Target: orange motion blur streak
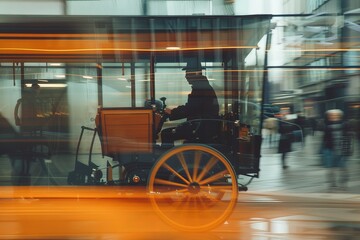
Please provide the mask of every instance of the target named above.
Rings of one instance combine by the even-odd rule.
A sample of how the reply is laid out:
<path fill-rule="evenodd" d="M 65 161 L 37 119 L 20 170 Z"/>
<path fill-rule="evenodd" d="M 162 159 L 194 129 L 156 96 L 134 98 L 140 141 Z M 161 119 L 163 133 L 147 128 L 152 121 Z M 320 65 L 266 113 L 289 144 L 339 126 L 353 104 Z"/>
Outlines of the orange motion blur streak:
<path fill-rule="evenodd" d="M 0 54 L 41 54 L 45 52 L 48 54 L 83 54 L 92 54 L 100 52 L 129 51 L 174 51 L 165 49 L 178 43 L 174 40 L 172 43 L 169 39 L 173 39 L 165 33 L 157 33 L 155 38 L 156 40 L 153 44 L 150 39 L 150 34 L 142 33 L 144 34 L 136 34 L 136 39 L 135 43 L 131 34 L 0 34 Z M 181 39 L 186 39 L 186 41 L 182 41 L 180 46 L 181 50 L 192 50 L 203 49 L 207 50 L 218 49 L 253 48 L 257 46 L 248 46 L 230 37 L 231 33 L 221 34 L 222 39 L 214 41 L 212 34 L 203 34 L 200 40 L 193 37 L 189 37 L 189 33 L 183 33 Z"/>

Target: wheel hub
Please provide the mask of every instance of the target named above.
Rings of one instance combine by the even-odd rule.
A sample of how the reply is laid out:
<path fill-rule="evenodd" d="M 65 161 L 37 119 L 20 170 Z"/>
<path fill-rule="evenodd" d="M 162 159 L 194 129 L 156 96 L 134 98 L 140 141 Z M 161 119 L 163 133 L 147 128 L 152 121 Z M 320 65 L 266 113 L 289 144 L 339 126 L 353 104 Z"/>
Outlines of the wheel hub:
<path fill-rule="evenodd" d="M 193 194 L 196 194 L 200 192 L 200 186 L 197 182 L 193 182 L 191 183 L 190 183 L 188 187 L 188 191 Z"/>

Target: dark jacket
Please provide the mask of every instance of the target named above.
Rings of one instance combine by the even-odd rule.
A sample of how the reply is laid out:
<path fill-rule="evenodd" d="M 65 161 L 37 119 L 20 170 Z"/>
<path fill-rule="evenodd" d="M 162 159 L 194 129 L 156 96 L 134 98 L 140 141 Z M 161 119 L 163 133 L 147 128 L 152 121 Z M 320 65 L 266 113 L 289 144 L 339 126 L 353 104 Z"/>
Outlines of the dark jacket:
<path fill-rule="evenodd" d="M 351 141 L 351 136 L 349 126 L 346 122 L 340 121 L 336 122 L 326 122 L 324 130 L 323 141 L 323 146 L 324 148 L 332 150 L 335 154 L 340 155 L 349 155 L 351 150 L 352 149 L 346 149 L 350 147 L 350 146 L 351 145 L 347 146 L 343 144 L 351 144 L 351 142 L 345 143 L 344 139 L 349 136 Z"/>
<path fill-rule="evenodd" d="M 213 119 L 218 117 L 219 113 L 219 104 L 214 89 L 210 85 L 208 81 L 205 76 L 199 76 L 203 78 L 193 82 L 192 86 L 192 90 L 188 97 L 187 103 L 176 108 L 172 109 L 170 120 L 175 120 L 185 118 L 188 120 L 199 119 Z"/>
<path fill-rule="evenodd" d="M 278 148 L 278 152 L 281 153 L 285 153 L 290 152 L 293 150 L 291 149 L 293 138 L 293 132 L 294 128 L 293 125 L 290 124 L 286 122 L 280 121 L 279 122 L 279 132 L 280 136 Z"/>
<path fill-rule="evenodd" d="M 330 149 L 334 149 L 337 144 L 337 141 L 340 141 L 340 139 L 343 133 L 343 123 L 341 122 L 327 122 L 325 126 L 323 138 L 324 147 Z"/>
<path fill-rule="evenodd" d="M 196 132 L 195 137 L 201 139 L 205 141 L 217 135 L 218 131 L 219 122 L 213 120 L 219 118 L 219 104 L 214 90 L 209 83 L 205 76 L 199 76 L 199 80 L 193 81 L 192 84 L 192 90 L 188 97 L 187 103 L 178 107 L 173 109 L 169 118 L 170 120 L 174 120 L 186 118 L 191 123 L 187 126 L 181 126 L 181 131 L 185 131 L 184 129 L 188 129 L 187 131 L 192 132 Z M 191 120 L 201 119 L 199 121 L 191 121 Z"/>
<path fill-rule="evenodd" d="M 0 155 L 5 154 L 10 154 L 14 153 L 20 149 L 18 139 L 19 139 L 19 135 L 17 132 L 4 116 L 0 113 Z"/>

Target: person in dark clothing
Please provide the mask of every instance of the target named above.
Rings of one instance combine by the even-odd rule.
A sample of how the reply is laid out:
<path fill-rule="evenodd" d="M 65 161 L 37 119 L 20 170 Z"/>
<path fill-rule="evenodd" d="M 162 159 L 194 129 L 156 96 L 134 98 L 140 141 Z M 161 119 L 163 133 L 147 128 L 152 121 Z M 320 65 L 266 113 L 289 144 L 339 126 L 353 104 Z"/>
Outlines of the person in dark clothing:
<path fill-rule="evenodd" d="M 12 170 L 11 175 L 11 180 L 13 185 L 29 185 L 30 179 L 29 170 L 30 168 L 29 163 L 26 159 L 28 154 L 23 150 L 25 150 L 24 145 L 21 140 L 21 136 L 4 116 L 0 112 L 0 155 L 7 155 L 9 159 Z"/>
<path fill-rule="evenodd" d="M 21 133 L 25 135 L 29 134 L 33 134 L 42 128 L 44 124 L 38 116 L 40 111 L 39 106 L 40 104 L 39 99 L 40 89 L 40 85 L 36 83 L 33 83 L 30 89 L 28 89 L 23 93 L 23 97 L 17 101 L 17 103 L 15 107 L 14 114 L 16 125 L 20 126 Z"/>
<path fill-rule="evenodd" d="M 339 109 L 327 110 L 326 114 L 325 125 L 323 139 L 323 151 L 325 163 L 325 167 L 328 168 L 327 175 L 330 191 L 337 187 L 346 188 L 346 184 L 348 180 L 346 165 L 346 156 L 343 155 L 343 147 L 342 142 L 347 131 L 347 127 L 343 119 L 343 112 Z M 338 174 L 338 181 L 336 178 Z"/>
<path fill-rule="evenodd" d="M 280 137 L 278 147 L 278 153 L 281 153 L 281 157 L 282 167 L 283 169 L 287 169 L 288 167 L 286 164 L 286 157 L 287 153 L 292 151 L 291 146 L 292 148 L 293 134 L 293 126 L 289 123 L 286 122 L 282 120 L 280 120 L 279 123 L 279 131 Z"/>
<path fill-rule="evenodd" d="M 306 117 L 300 112 L 297 113 L 297 119 L 296 117 L 295 123 L 298 127 L 299 125 L 299 129 L 297 129 L 297 130 L 302 132 L 304 137 L 300 140 L 304 142 L 305 140 L 305 135 L 306 131 L 305 131 L 308 126 Z"/>
<path fill-rule="evenodd" d="M 176 120 L 186 118 L 188 121 L 174 128 L 168 128 L 161 131 L 162 146 L 166 147 L 170 147 L 174 146 L 174 141 L 179 139 L 192 140 L 196 138 L 202 141 L 206 141 L 213 137 L 216 133 L 216 121 L 213 120 L 219 117 L 219 104 L 214 90 L 209 83 L 208 79 L 202 75 L 202 69 L 200 62 L 189 61 L 187 65 L 183 70 L 187 70 L 185 77 L 192 88 L 192 90 L 185 105 L 179 106 L 173 109 L 166 108 L 165 111 L 168 115 L 170 120 Z"/>

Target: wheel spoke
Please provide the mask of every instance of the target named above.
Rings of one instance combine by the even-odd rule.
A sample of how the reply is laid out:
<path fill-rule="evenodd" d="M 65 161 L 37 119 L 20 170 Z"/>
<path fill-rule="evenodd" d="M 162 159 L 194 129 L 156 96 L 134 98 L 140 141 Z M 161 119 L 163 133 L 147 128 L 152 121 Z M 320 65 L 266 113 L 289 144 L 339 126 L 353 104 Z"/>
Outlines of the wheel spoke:
<path fill-rule="evenodd" d="M 228 173 L 228 172 L 226 169 L 206 179 L 199 182 L 199 185 L 202 185 L 207 184 L 211 182 L 215 181 L 219 179 L 224 178 L 224 175 Z"/>
<path fill-rule="evenodd" d="M 237 201 L 237 182 L 231 164 L 221 153 L 209 147 L 200 145 L 184 145 L 175 148 L 167 152 L 157 161 L 152 170 L 149 177 L 148 189 L 152 193 L 150 199 L 152 205 L 161 218 L 166 222 L 180 230 L 200 231 L 209 230 L 223 223 L 231 213 Z M 230 174 L 232 181 L 226 181 Z"/>
<path fill-rule="evenodd" d="M 200 151 L 196 151 L 195 154 L 194 160 L 193 173 L 193 181 L 196 181 L 194 182 L 198 181 L 197 178 L 198 171 L 200 163 L 201 157 L 201 153 Z"/>
<path fill-rule="evenodd" d="M 154 183 L 166 185 L 172 186 L 176 186 L 184 188 L 187 188 L 187 185 L 179 183 L 174 182 L 167 180 L 156 178 L 154 181 Z"/>
<path fill-rule="evenodd" d="M 176 171 L 170 166 L 166 163 L 165 162 L 162 166 L 169 170 L 169 171 L 178 177 L 184 182 L 187 184 L 189 184 L 191 183 L 187 180 Z"/>
<path fill-rule="evenodd" d="M 200 182 L 205 175 L 205 174 L 209 172 L 214 165 L 216 164 L 217 160 L 215 157 L 211 157 L 211 159 L 209 161 L 202 170 L 198 178 L 197 177 L 197 182 Z"/>
<path fill-rule="evenodd" d="M 177 154 L 178 159 L 179 159 L 182 166 L 187 176 L 190 181 L 191 183 L 192 181 L 192 177 L 190 175 L 187 164 L 186 163 L 184 156 L 182 152 L 181 152 Z"/>

